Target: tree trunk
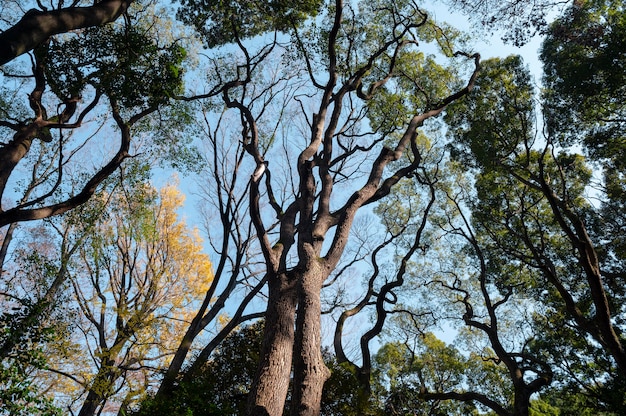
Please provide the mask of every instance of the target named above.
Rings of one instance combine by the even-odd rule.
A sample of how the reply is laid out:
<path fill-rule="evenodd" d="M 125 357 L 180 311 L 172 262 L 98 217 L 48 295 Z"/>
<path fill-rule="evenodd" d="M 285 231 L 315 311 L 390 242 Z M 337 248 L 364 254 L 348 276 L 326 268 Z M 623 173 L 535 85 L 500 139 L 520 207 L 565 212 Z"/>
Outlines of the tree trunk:
<path fill-rule="evenodd" d="M 200 326 L 201 315 L 197 314 L 194 318 L 183 337 L 177 349 L 175 354 L 170 363 L 156 394 L 157 398 L 170 396 L 170 395 L 174 390 L 176 379 L 180 372 L 189 351 L 196 336 L 198 335 Z"/>
<path fill-rule="evenodd" d="M 312 416 L 319 415 L 321 402 L 323 385 L 331 374 L 324 362 L 321 352 L 321 290 L 325 276 L 317 259 L 313 258 L 303 275 L 299 280 L 298 303 L 294 352 L 294 379 L 293 383 L 291 416 Z"/>
<path fill-rule="evenodd" d="M 0 147 L 0 195 L 4 195 L 5 188 L 13 171 L 17 165 L 29 151 L 33 140 L 33 134 L 16 134 L 14 139 L 7 144 Z M 26 133 L 35 133 L 30 131 L 29 131 Z"/>
<path fill-rule="evenodd" d="M 268 277 L 269 299 L 265 319 L 264 341 L 262 347 L 258 371 L 250 392 L 248 406 L 248 414 L 252 416 L 282 416 L 289 386 L 294 342 L 294 331 L 297 296 L 295 281 L 292 275 L 285 273 Z"/>
<path fill-rule="evenodd" d="M 529 416 L 530 400 L 530 396 L 532 393 L 524 386 L 516 386 L 515 388 L 514 401 L 513 416 Z"/>
<path fill-rule="evenodd" d="M 78 416 L 94 416 L 99 406 L 105 402 L 112 389 L 113 385 L 119 376 L 119 372 L 115 365 L 115 361 L 111 356 L 103 361 L 97 375 L 96 376 L 91 384 L 88 394 L 79 412 Z"/>
<path fill-rule="evenodd" d="M 98 406 L 102 400 L 100 396 L 92 390 L 90 390 L 84 403 L 79 412 L 78 416 L 94 416 Z"/>

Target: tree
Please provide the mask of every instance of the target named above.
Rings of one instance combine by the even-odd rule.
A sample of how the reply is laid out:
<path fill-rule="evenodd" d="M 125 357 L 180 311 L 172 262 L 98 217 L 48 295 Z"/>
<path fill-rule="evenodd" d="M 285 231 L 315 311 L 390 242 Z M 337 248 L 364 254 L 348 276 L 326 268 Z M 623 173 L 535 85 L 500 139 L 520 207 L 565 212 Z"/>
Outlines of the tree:
<path fill-rule="evenodd" d="M 474 91 L 475 99 L 461 104 L 449 113 L 456 154 L 477 172 L 477 201 L 473 210 L 476 221 L 489 237 L 489 252 L 501 252 L 501 258 L 536 271 L 542 276 L 535 286 L 550 288 L 533 295 L 546 306 L 544 323 L 546 334 L 556 334 L 542 346 L 560 359 L 563 371 L 571 377 L 580 370 L 587 374 L 569 380 L 580 380 L 592 394 L 602 396 L 592 380 L 604 379 L 606 388 L 613 390 L 623 383 L 624 347 L 622 307 L 624 297 L 621 289 L 615 290 L 614 280 L 622 277 L 623 263 L 613 239 L 606 241 L 604 236 L 611 235 L 615 230 L 602 224 L 611 224 L 605 207 L 621 203 L 619 193 L 610 193 L 611 182 L 607 179 L 600 188 L 594 189 L 600 199 L 608 202 L 597 207 L 586 199 L 585 192 L 592 183 L 592 171 L 589 162 L 573 148 L 565 147 L 576 144 L 592 156 L 602 149 L 602 143 L 592 139 L 595 127 L 587 122 L 573 135 L 568 128 L 560 129 L 559 120 L 569 119 L 568 112 L 580 121 L 597 110 L 587 107 L 553 108 L 549 103 L 575 97 L 565 86 L 569 83 L 578 85 L 576 79 L 566 79 L 577 72 L 564 70 L 561 78 L 555 76 L 557 67 L 577 66 L 578 59 L 571 59 L 571 51 L 579 49 L 559 35 L 563 22 L 586 8 L 574 5 L 554 27 L 556 37 L 548 39 L 544 51 L 544 59 L 555 59 L 547 67 L 548 90 L 546 108 L 546 135 L 539 138 L 536 132 L 532 88 L 517 58 L 510 58 L 500 63 L 489 63 L 480 84 Z M 605 396 L 605 405 L 614 410 L 622 407 L 623 393 Z M 622 176 L 620 165 L 611 165 L 609 157 L 604 167 L 612 172 L 606 178 Z M 597 66 L 590 77 L 602 84 L 604 66 Z M 596 363 L 595 376 L 585 372 L 585 360 Z M 592 9 L 609 19 L 613 12 L 607 8 L 597 9 Z M 594 119 L 598 127 L 606 126 L 605 120 L 600 117 Z M 595 20 L 587 19 L 592 29 Z"/>
<path fill-rule="evenodd" d="M 187 323 L 192 303 L 205 292 L 211 281 L 211 263 L 207 255 L 203 253 L 200 238 L 180 220 L 176 212 L 182 206 L 182 197 L 173 185 L 164 188 L 158 193 L 136 180 L 133 185 L 122 184 L 112 196 L 94 200 L 93 204 L 105 206 L 104 212 L 96 227 L 80 248 L 70 270 L 76 317 L 71 323 L 81 330 L 74 334 L 72 341 L 87 348 L 85 356 L 63 357 L 63 344 L 51 369 L 81 384 L 77 395 L 86 394 L 78 415 L 93 415 L 114 395 L 120 396 L 117 406 L 128 407 L 144 394 L 146 389 L 155 382 L 153 368 L 163 366 L 175 349 L 178 334 Z M 82 221 L 68 226 L 81 227 Z"/>
<path fill-rule="evenodd" d="M 390 5 L 362 4 L 360 11 L 338 0 L 326 6 L 327 14 L 319 18 L 326 26 L 317 28 L 312 21 L 308 30 L 293 29 L 294 50 L 284 49 L 283 56 L 294 60 L 287 68 L 297 71 L 304 95 L 295 97 L 294 104 L 301 103 L 300 124 L 308 140 L 295 143 L 290 139 L 297 131 L 284 124 L 261 122 L 282 78 L 276 75 L 274 83 L 258 85 L 262 77 L 288 72 L 283 69 L 263 72 L 272 59 L 279 60 L 282 47 L 277 34 L 266 46 L 248 48 L 236 31 L 232 35 L 241 60 L 229 68 L 223 65 L 228 61 L 215 59 L 217 87 L 208 89 L 213 96 L 222 97 L 226 107 L 239 113 L 242 133 L 239 138 L 261 176 L 249 181 L 250 215 L 261 247 L 268 286 L 268 304 L 265 316 L 266 328 L 259 370 L 250 395 L 250 414 L 282 414 L 293 367 L 292 414 L 319 414 L 322 387 L 329 374 L 321 355 L 321 291 L 325 281 L 334 271 L 348 243 L 353 222 L 359 209 L 384 197 L 397 182 L 419 168 L 421 159 L 412 143 L 420 126 L 427 120 L 441 114 L 448 105 L 471 90 L 478 65 L 478 56 L 455 52 L 438 27 L 431 23 L 427 14 L 413 4 L 395 2 Z M 465 83 L 460 82 L 432 59 L 416 51 L 418 38 L 442 47 L 444 57 L 468 60 L 474 64 Z M 397 116 L 375 108 L 378 96 L 409 108 Z M 272 166 L 285 166 L 294 177 L 282 179 L 281 193 L 275 193 Z M 405 101 L 395 91 L 405 85 L 410 86 L 413 95 Z M 359 131 L 367 116 L 374 132 Z M 268 146 L 281 141 L 287 152 L 280 154 L 280 148 Z M 261 208 L 262 198 L 272 214 Z M 309 117 L 305 111 L 310 107 L 316 108 Z M 345 192 L 351 179 L 353 183 L 349 193 Z M 371 106 L 364 105 L 360 99 L 372 102 Z M 282 137 L 275 136 L 284 128 Z M 231 51 L 230 59 L 237 58 Z M 436 77 L 444 82 L 435 83 Z"/>
<path fill-rule="evenodd" d="M 376 371 L 372 349 L 372 342 L 382 334 L 390 316 L 406 314 L 410 320 L 427 320 L 432 314 L 429 310 L 407 308 L 401 295 L 407 283 L 407 277 L 414 266 L 415 257 L 426 252 L 429 242 L 431 211 L 435 204 L 437 184 L 439 180 L 441 156 L 440 149 L 430 143 L 425 135 L 419 134 L 414 143 L 422 158 L 422 167 L 410 177 L 401 182 L 385 201 L 377 206 L 375 212 L 380 216 L 388 235 L 382 242 L 375 246 L 371 253 L 371 263 L 372 271 L 369 277 L 365 294 L 351 307 L 345 308 L 338 317 L 334 335 L 334 346 L 338 361 L 350 369 L 355 374 L 359 384 L 360 398 L 357 403 L 358 412 L 367 412 L 371 405 Z M 349 358 L 344 345 L 345 339 L 346 325 L 349 319 L 365 312 L 373 307 L 373 322 L 370 328 L 363 330 L 359 342 L 359 354 L 354 358 Z M 395 251 L 389 252 L 388 247 L 394 247 Z"/>
<path fill-rule="evenodd" d="M 54 336 L 54 328 L 43 323 L 32 323 L 27 334 L 23 332 L 22 323 L 27 320 L 34 306 L 20 299 L 21 306 L 5 310 L 0 317 L 0 341 L 3 347 L 19 342 L 19 348 L 14 348 L 4 351 L 0 367 L 0 415 L 62 415 L 61 410 L 54 406 L 51 399 L 43 395 L 31 375 L 35 370 L 42 370 L 47 368 L 47 360 L 42 345 Z M 6 299 L 2 299 L 3 308 L 7 306 Z"/>
<path fill-rule="evenodd" d="M 58 234 L 54 228 L 42 224 L 20 237 L 20 247 L 11 252 L 13 260 L 4 262 L 1 282 L 0 305 L 3 311 L 0 321 L 2 330 L 0 338 L 0 379 L 3 394 L 0 400 L 0 414 L 38 414 L 45 415 L 62 413 L 52 398 L 45 394 L 45 383 L 37 376 L 46 372 L 54 360 L 50 357 L 48 345 L 57 343 L 67 334 L 66 307 L 67 297 L 64 292 L 67 276 L 67 270 L 70 260 L 85 236 L 91 229 L 89 222 L 85 221 L 83 231 L 72 236 L 68 233 Z M 59 241 L 58 247 L 53 241 Z"/>
<path fill-rule="evenodd" d="M 26 347 L 34 323 L 48 321 L 50 315 L 56 315 L 59 299 L 68 278 L 67 266 L 85 235 L 92 231 L 90 218 L 82 217 L 83 226 L 75 230 L 73 235 L 61 232 L 52 234 L 51 239 L 60 238 L 60 250 L 47 259 L 35 257 L 46 248 L 37 244 L 10 247 L 19 222 L 50 217 L 69 211 L 86 202 L 93 194 L 106 185 L 106 181 L 136 147 L 131 146 L 131 136 L 146 135 L 148 124 L 161 127 L 161 133 L 168 133 L 163 127 L 180 121 L 181 107 L 171 113 L 163 106 L 182 83 L 181 63 L 185 53 L 180 47 L 158 44 L 154 37 L 156 27 L 152 22 L 146 24 L 146 15 L 137 12 L 137 21 L 129 19 L 113 28 L 85 30 L 38 45 L 30 56 L 32 67 L 24 69 L 18 65 L 5 65 L 2 72 L 3 84 L 0 101 L 0 129 L 10 138 L 2 144 L 0 160 L 0 192 L 2 196 L 0 223 L 8 226 L 3 234 L 1 253 L 4 295 L 23 303 L 23 308 L 11 318 L 11 335 L 3 339 L 0 348 L 2 360 L 10 360 L 15 351 Z M 105 129 L 120 132 L 119 148 L 95 152 L 94 140 Z M 22 271 L 36 270 L 41 260 L 50 278 L 39 283 L 38 290 L 24 293 L 14 292 L 15 282 L 21 280 L 17 286 L 34 284 L 33 275 Z M 110 42 L 111 49 L 104 50 L 85 47 L 91 38 Z M 143 89 L 120 90 L 120 86 L 136 83 L 140 73 Z M 34 19 L 41 22 L 51 16 L 62 17 L 68 14 L 54 11 Z M 150 73 L 145 71 L 156 59 L 164 66 Z M 101 166 L 93 157 L 101 153 L 104 161 Z M 136 59 L 119 63 L 128 53 Z M 117 70 L 107 65 L 119 58 Z M 45 344 L 54 343 L 55 338 L 44 337 Z M 170 145 L 162 141 L 153 150 Z M 32 12 L 23 22 L 38 15 Z M 66 48 L 60 45 L 66 40 L 70 40 Z M 28 97 L 24 104 L 20 97 Z M 108 107 L 102 104 L 108 98 Z M 151 123 L 141 125 L 149 118 Z"/>
<path fill-rule="evenodd" d="M 480 369 L 475 356 L 464 358 L 456 348 L 446 345 L 430 333 L 426 333 L 416 346 L 419 350 L 414 350 L 411 345 L 412 341 L 404 343 L 387 343 L 376 354 L 375 358 L 377 370 L 385 375 L 388 388 L 385 399 L 385 414 L 396 415 L 414 414 L 419 415 L 471 414 L 476 414 L 477 410 L 471 401 L 450 402 L 443 397 L 438 400 L 425 401 L 422 394 L 426 391 L 438 393 L 451 392 L 471 380 L 470 373 L 474 372 L 484 375 L 489 374 L 489 362 L 483 362 L 486 369 Z M 502 373 L 492 366 L 492 381 L 501 382 Z"/>
<path fill-rule="evenodd" d="M 0 213 L 0 227 L 17 222 L 36 220 L 64 213 L 86 202 L 131 153 L 131 137 L 137 132 L 139 122 L 163 108 L 168 101 L 182 86 L 182 62 L 185 56 L 184 48 L 178 43 L 161 44 L 156 34 L 156 25 L 139 12 L 134 20 L 130 19 L 116 26 L 85 29 L 73 35 L 53 39 L 36 47 L 31 58 L 32 66 L 25 70 L 18 66 L 3 68 L 4 84 L 13 88 L 2 91 L 0 125 L 2 132 L 11 138 L 1 144 L 0 163 L 0 195 L 2 202 Z M 91 117 L 105 115 L 106 121 L 102 127 L 112 128 L 120 134 L 117 151 L 108 147 L 98 168 L 89 170 L 85 163 L 78 162 L 93 141 L 88 137 L 95 133 L 83 125 Z M 25 193 L 28 198 L 11 202 L 12 197 L 6 185 L 20 180 L 20 168 L 28 171 L 37 160 L 27 158 L 33 146 L 44 148 L 47 153 L 45 160 L 54 160 L 55 169 L 34 181 L 37 187 Z M 14 100 L 12 96 L 28 98 L 24 104 Z M 108 106 L 98 106 L 108 99 Z M 84 175 L 78 183 L 79 172 Z M 76 130 L 85 133 L 73 135 Z M 35 169 L 32 173 L 43 174 Z"/>
<path fill-rule="evenodd" d="M 578 410 L 618 414 L 624 402 L 620 362 L 623 345 L 623 291 L 614 282 L 624 276 L 618 227 L 622 217 L 616 208 L 623 204 L 619 181 L 623 174 L 620 142 L 623 131 L 619 116 L 622 106 L 613 91 L 620 91 L 622 71 L 613 72 L 609 60 L 619 67 L 619 54 L 615 52 L 621 43 L 621 10 L 618 5 L 592 1 L 584 5 L 575 4 L 551 28 L 542 53 L 547 64 L 545 106 L 546 134 L 543 138 L 536 132 L 534 87 L 518 57 L 484 62 L 474 88 L 465 100 L 454 102 L 446 112 L 451 134 L 450 147 L 454 158 L 462 162 L 462 172 L 475 187 L 463 190 L 458 186 L 466 181 L 456 176 L 446 190 L 449 200 L 461 205 L 434 221 L 454 235 L 461 236 L 469 243 L 459 253 L 466 261 L 476 255 L 482 270 L 468 279 L 472 264 L 454 263 L 444 271 L 451 279 L 438 282 L 453 294 L 451 302 L 464 306 L 458 313 L 465 324 L 486 334 L 496 362 L 508 368 L 512 400 L 503 406 L 495 403 L 492 409 L 500 414 L 533 414 L 539 405 L 550 412 L 568 400 L 575 401 Z M 585 193 L 594 182 L 589 160 L 602 163 L 605 174 L 603 185 L 592 190 L 602 203 L 589 204 Z M 425 390 L 421 394 L 422 399 L 481 400 L 467 392 L 439 393 Z M 408 385 L 402 402 L 421 395 L 416 388 Z M 450 261 L 450 248 L 457 244 L 445 239 L 446 261 Z M 531 400 L 531 395 L 542 387 L 542 400 Z M 520 314 L 514 303 L 521 301 L 528 312 Z M 449 221 L 457 215 L 465 220 L 459 226 Z M 590 157 L 586 159 L 575 151 L 580 145 Z M 437 303 L 446 294 L 437 291 Z M 449 320 L 452 307 L 448 307 L 445 318 Z M 412 328 L 417 321 L 406 319 Z M 516 334 L 507 332 L 512 324 Z"/>
<path fill-rule="evenodd" d="M 427 414 L 446 414 L 468 411 L 477 407 L 502 415 L 528 415 L 533 395 L 550 384 L 553 378 L 551 363 L 531 348 L 536 337 L 541 335 L 541 330 L 534 328 L 532 314 L 520 314 L 519 307 L 524 304 L 532 309 L 535 303 L 526 291 L 530 288 L 527 268 L 517 270 L 498 257 L 497 250 L 487 249 L 479 229 L 475 229 L 465 212 L 472 193 L 463 168 L 449 164 L 432 178 L 430 201 L 422 203 L 417 180 L 408 181 L 376 209 L 394 239 L 390 239 L 398 265 L 392 279 L 389 275 L 379 287 L 370 286 L 370 293 L 358 306 L 362 309 L 372 298 L 376 300 L 375 326 L 361 338 L 362 372 L 365 386 L 373 371 L 363 371 L 370 359 L 366 341 L 372 334 L 379 335 L 384 324 L 386 334 L 393 334 L 392 342 L 379 353 L 390 357 L 377 356 L 378 363 L 383 366 L 382 372 L 389 374 L 386 412 L 423 412 Z M 427 331 L 439 324 L 459 328 L 462 335 L 455 340 L 455 347 L 448 348 Z M 370 284 L 378 274 L 390 273 L 376 263 L 377 252 L 374 258 L 375 272 Z M 393 366 L 404 367 L 403 374 L 396 381 Z M 337 329 L 356 308 L 342 315 Z M 336 333 L 335 344 L 343 352 Z M 391 317 L 391 322 L 385 323 L 386 316 Z M 489 73 L 489 61 L 484 69 Z"/>

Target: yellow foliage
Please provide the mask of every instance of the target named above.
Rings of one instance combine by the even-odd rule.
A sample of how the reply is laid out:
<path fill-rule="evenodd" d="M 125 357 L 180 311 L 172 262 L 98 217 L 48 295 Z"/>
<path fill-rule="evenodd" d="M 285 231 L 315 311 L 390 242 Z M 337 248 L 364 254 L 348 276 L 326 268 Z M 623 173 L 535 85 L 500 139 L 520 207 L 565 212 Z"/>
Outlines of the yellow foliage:
<path fill-rule="evenodd" d="M 111 199 L 107 209 L 89 242 L 82 248 L 79 261 L 72 273 L 72 280 L 77 307 L 80 313 L 75 322 L 87 336 L 74 341 L 79 345 L 88 342 L 94 366 L 88 366 L 89 356 L 83 344 L 82 352 L 84 356 L 65 363 L 63 371 L 83 380 L 89 388 L 103 392 L 114 391 L 121 378 L 110 385 L 99 385 L 109 379 L 100 373 L 110 370 L 102 363 L 113 362 L 113 367 L 165 366 L 178 345 L 191 318 L 195 312 L 194 302 L 203 299 L 213 279 L 212 265 L 209 256 L 203 252 L 203 241 L 198 230 L 190 228 L 177 212 L 183 207 L 184 197 L 175 182 L 157 191 L 149 185 L 139 185 L 131 190 L 122 190 L 106 197 Z M 126 397 L 140 397 L 145 391 L 151 373 L 147 370 L 133 370 L 131 376 L 124 377 L 125 389 L 120 389 Z M 70 350 L 69 345 L 59 345 L 59 349 Z M 103 326 L 97 327 L 93 322 L 103 322 Z M 112 373 L 120 373 L 114 367 Z"/>

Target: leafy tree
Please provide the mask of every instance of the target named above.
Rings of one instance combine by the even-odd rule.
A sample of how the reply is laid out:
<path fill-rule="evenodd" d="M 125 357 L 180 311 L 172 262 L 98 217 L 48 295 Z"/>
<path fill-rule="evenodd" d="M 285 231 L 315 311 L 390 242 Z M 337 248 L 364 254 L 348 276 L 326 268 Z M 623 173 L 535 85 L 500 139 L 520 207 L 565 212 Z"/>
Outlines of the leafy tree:
<path fill-rule="evenodd" d="M 110 27 L 100 27 L 82 30 L 75 34 L 61 36 L 40 45 L 32 52 L 32 65 L 5 66 L 2 75 L 5 89 L 1 91 L 0 129 L 7 138 L 0 146 L 0 194 L 2 201 L 0 212 L 0 227 L 17 222 L 36 220 L 64 213 L 86 202 L 131 153 L 131 138 L 138 132 L 139 122 L 163 108 L 170 98 L 180 90 L 182 83 L 182 62 L 185 57 L 184 48 L 177 42 L 165 45 L 157 35 L 158 27 L 146 14 L 137 13 L 135 17 Z M 93 137 L 99 130 L 91 131 L 84 123 L 95 117 L 102 118 L 101 129 L 112 128 L 119 136 L 118 148 L 107 146 L 100 163 L 93 163 L 97 167 L 91 170 L 79 161 L 81 157 L 92 156 Z M 7 186 L 14 181 L 23 181 L 22 171 L 33 171 L 33 181 L 20 196 L 14 198 Z M 44 153 L 43 161 L 32 152 L 40 149 Z M 26 97 L 24 103 L 11 97 Z M 38 165 L 54 167 L 47 171 Z M 97 5 L 117 3 L 106 1 Z"/>
<path fill-rule="evenodd" d="M 484 374 L 489 372 L 478 368 L 481 362 L 474 355 L 466 358 L 455 348 L 447 345 L 430 333 L 426 333 L 416 346 L 419 350 L 413 350 L 408 343 L 387 343 L 376 354 L 377 371 L 385 375 L 388 391 L 385 398 L 385 413 L 392 415 L 403 415 L 408 414 L 425 415 L 478 414 L 478 411 L 471 401 L 450 401 L 444 398 L 437 400 L 424 401 L 423 396 L 425 391 L 442 393 L 452 391 L 468 383 L 473 372 Z M 502 383 L 502 372 L 497 370 L 493 373 L 498 375 L 495 381 Z M 486 368 L 492 364 L 488 361 L 481 361 Z"/>
<path fill-rule="evenodd" d="M 172 393 L 163 399 L 159 396 L 145 400 L 138 411 L 132 414 L 139 415 L 237 415 L 245 413 L 247 395 L 258 364 L 258 360 L 263 330 L 263 321 L 258 322 L 239 329 L 230 334 L 220 345 L 220 347 L 208 360 L 192 369 L 193 373 L 178 384 Z"/>
<path fill-rule="evenodd" d="M 15 260 L 4 262 L 1 282 L 0 305 L 3 311 L 0 320 L 2 331 L 0 337 L 0 360 L 2 393 L 0 413 L 5 414 L 54 414 L 62 412 L 53 405 L 53 398 L 43 393 L 45 384 L 38 375 L 46 371 L 54 360 L 50 359 L 48 344 L 59 342 L 66 334 L 67 326 L 64 303 L 68 298 L 63 294 L 67 277 L 67 268 L 70 259 L 80 243 L 81 239 L 90 228 L 86 221 L 84 231 L 74 236 L 59 235 L 50 227 L 40 226 L 30 230 L 26 235 L 21 237 L 21 247 L 12 253 Z M 59 247 L 52 243 L 57 237 L 62 242 Z M 40 243 L 42 238 L 50 242 L 45 244 Z"/>
<path fill-rule="evenodd" d="M 31 374 L 37 370 L 43 370 L 47 368 L 47 360 L 42 345 L 53 337 L 53 328 L 41 323 L 32 323 L 27 334 L 23 332 L 22 325 L 32 311 L 33 306 L 26 303 L 18 307 L 14 307 L 11 312 L 3 312 L 0 318 L 0 340 L 5 347 L 9 341 L 13 342 L 15 338 L 19 338 L 19 348 L 10 349 L 3 356 L 0 365 L 0 415 L 40 415 L 44 416 L 61 415 L 61 410 L 53 405 L 52 399 L 43 395 Z"/>
<path fill-rule="evenodd" d="M 138 410 L 132 414 L 136 416 L 149 415 L 183 415 L 187 416 L 204 415 L 238 415 L 245 414 L 250 387 L 257 369 L 263 337 L 264 322 L 262 320 L 240 328 L 228 335 L 209 359 L 202 364 L 188 369 L 192 374 L 185 372 L 173 392 L 166 399 L 159 396 L 149 397 L 142 402 Z M 331 370 L 331 376 L 325 385 L 321 403 L 321 415 L 327 416 L 344 415 L 358 415 L 355 401 L 358 395 L 358 386 L 352 373 L 337 363 L 332 355 L 325 349 L 324 356 L 325 362 Z M 287 407 L 285 414 L 290 413 Z"/>
<path fill-rule="evenodd" d="M 178 334 L 186 324 L 191 305 L 206 289 L 211 282 L 211 264 L 207 255 L 202 253 L 201 242 L 197 234 L 178 218 L 177 210 L 182 204 L 182 197 L 174 186 L 165 187 L 158 193 L 137 180 L 131 187 L 122 186 L 111 196 L 104 195 L 92 203 L 104 205 L 104 212 L 94 231 L 81 246 L 69 272 L 75 300 L 75 317 L 72 321 L 76 329 L 71 339 L 87 354 L 68 353 L 65 342 L 57 346 L 56 360 L 51 366 L 52 370 L 69 377 L 81 385 L 74 395 L 86 394 L 78 415 L 94 415 L 111 397 L 116 396 L 123 409 L 136 401 L 154 381 L 153 367 L 163 365 L 175 348 Z M 68 226 L 82 227 L 80 222 Z"/>
<path fill-rule="evenodd" d="M 579 92 L 585 88 L 575 77 L 581 70 L 571 70 L 585 60 L 576 58 L 575 51 L 592 50 L 580 42 L 569 43 L 568 36 L 561 37 L 565 22 L 578 23 L 592 32 L 598 21 L 610 21 L 623 13 L 592 2 L 586 7 L 576 4 L 552 27 L 555 31 L 544 46 L 544 58 L 547 62 L 546 135 L 539 138 L 536 129 L 532 86 L 518 58 L 511 57 L 501 62 L 488 62 L 472 98 L 449 112 L 456 155 L 476 171 L 476 202 L 472 208 L 475 224 L 487 238 L 488 252 L 512 267 L 526 267 L 538 274 L 530 284 L 537 288 L 529 292 L 545 306 L 541 309 L 542 319 L 537 320 L 546 337 L 534 344 L 538 350 L 552 355 L 563 371 L 560 378 L 582 384 L 584 389 L 604 403 L 598 406 L 616 411 L 623 406 L 623 366 L 624 362 L 623 293 L 614 283 L 622 274 L 623 266 L 616 240 L 610 237 L 614 232 L 608 209 L 622 203 L 620 194 L 610 192 L 614 180 L 623 174 L 621 166 L 599 156 L 604 145 L 597 137 L 607 137 L 605 127 L 619 136 L 620 126 L 597 115 L 595 106 L 558 106 L 569 100 L 584 98 L 567 85 L 581 85 Z M 594 189 L 602 203 L 597 206 L 588 202 L 585 193 L 593 182 L 590 160 L 601 162 L 608 173 L 601 187 Z M 603 73 L 610 72 L 605 65 L 583 66 L 591 70 L 589 77 L 603 84 Z M 562 120 L 582 120 L 575 134 Z M 577 149 L 574 145 L 591 155 L 591 160 L 576 153 Z M 615 41 L 619 44 L 619 30 L 615 30 Z M 614 38 L 605 38 L 604 42 L 609 45 Z"/>

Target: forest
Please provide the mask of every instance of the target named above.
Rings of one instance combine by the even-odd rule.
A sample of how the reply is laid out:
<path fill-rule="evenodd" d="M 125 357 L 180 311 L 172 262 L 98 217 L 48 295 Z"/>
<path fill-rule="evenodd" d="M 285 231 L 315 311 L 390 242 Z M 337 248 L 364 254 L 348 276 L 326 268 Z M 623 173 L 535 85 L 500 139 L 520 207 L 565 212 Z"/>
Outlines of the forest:
<path fill-rule="evenodd" d="M 300 0 L 0 0 L 0 416 L 220 416 L 400 416 L 487 415 L 491 416 L 626 415 L 626 6 L 620 0 Z M 540 74 L 533 70 L 516 49 L 539 38 Z M 498 38 L 509 54 L 493 57 L 483 41 Z"/>

